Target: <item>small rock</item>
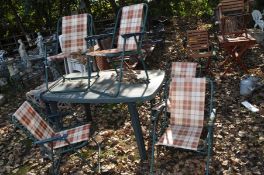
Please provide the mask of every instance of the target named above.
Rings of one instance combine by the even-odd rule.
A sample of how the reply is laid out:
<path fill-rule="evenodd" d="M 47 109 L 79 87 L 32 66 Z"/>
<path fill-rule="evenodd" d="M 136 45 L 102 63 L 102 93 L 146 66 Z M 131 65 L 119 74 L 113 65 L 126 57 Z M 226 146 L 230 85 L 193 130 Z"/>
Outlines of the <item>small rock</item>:
<path fill-rule="evenodd" d="M 243 137 L 245 137 L 247 132 L 243 131 L 239 131 L 238 134 L 238 136 Z"/>
<path fill-rule="evenodd" d="M 262 142 L 264 142 L 264 136 L 260 136 L 258 141 L 261 143 Z"/>

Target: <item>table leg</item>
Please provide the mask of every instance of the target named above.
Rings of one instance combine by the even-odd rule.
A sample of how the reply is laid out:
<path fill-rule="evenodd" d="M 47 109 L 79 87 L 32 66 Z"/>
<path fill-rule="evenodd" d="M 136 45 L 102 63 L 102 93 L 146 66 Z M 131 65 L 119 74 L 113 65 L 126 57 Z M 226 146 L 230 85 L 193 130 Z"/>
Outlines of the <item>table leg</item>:
<path fill-rule="evenodd" d="M 85 110 L 86 118 L 87 122 L 91 122 L 92 121 L 92 117 L 91 112 L 90 104 L 83 104 Z"/>
<path fill-rule="evenodd" d="M 147 159 L 146 154 L 146 150 L 144 141 L 143 136 L 139 119 L 139 115 L 136 107 L 136 103 L 134 103 L 130 102 L 132 103 L 127 103 L 128 105 L 128 109 L 131 117 L 132 125 L 135 135 L 135 136 L 137 143 L 141 160 L 145 160 Z"/>

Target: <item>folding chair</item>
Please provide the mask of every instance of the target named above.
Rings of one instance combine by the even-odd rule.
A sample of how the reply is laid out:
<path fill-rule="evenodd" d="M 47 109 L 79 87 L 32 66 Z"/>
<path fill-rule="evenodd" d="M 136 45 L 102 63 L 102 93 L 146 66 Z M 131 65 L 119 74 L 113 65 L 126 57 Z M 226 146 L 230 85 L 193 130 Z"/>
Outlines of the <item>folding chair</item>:
<path fill-rule="evenodd" d="M 195 151 L 199 153 L 207 154 L 206 174 L 209 174 L 209 166 L 212 146 L 213 132 L 214 121 L 215 115 L 215 111 L 212 104 L 213 96 L 213 84 L 210 80 L 209 108 L 207 111 L 205 108 L 206 84 L 206 78 L 176 77 L 171 80 L 169 91 L 169 98 L 171 102 L 170 113 L 167 110 L 167 99 L 165 99 L 163 105 L 159 105 L 159 109 L 152 113 L 153 115 L 152 119 L 153 123 L 152 130 L 152 151 L 151 166 L 150 171 L 153 175 L 154 167 L 154 155 L 155 145 L 161 145 Z M 200 139 L 204 139 L 201 136 L 202 131 L 207 128 L 207 134 L 205 137 L 205 141 L 204 145 L 198 145 Z M 169 121 L 169 125 L 161 123 L 161 127 L 160 131 L 156 131 L 157 129 L 159 118 L 163 122 L 167 120 L 169 113 L 170 115 Z M 205 109 L 209 117 L 204 119 Z M 206 126 L 203 125 L 206 120 Z M 165 129 L 162 127 L 166 127 Z"/>
<path fill-rule="evenodd" d="M 59 132 L 55 132 L 46 122 L 33 108 L 29 103 L 30 102 L 25 101 L 17 110 L 12 116 L 12 120 L 15 125 L 16 126 L 25 131 L 34 142 L 36 144 L 40 145 L 43 152 L 52 162 L 52 174 L 59 174 L 59 170 L 60 164 L 61 159 L 64 154 L 70 152 L 75 152 L 82 158 L 81 154 L 76 151 L 86 145 L 91 138 L 94 141 L 98 147 L 98 167 L 100 172 L 100 160 L 99 162 L 100 154 L 100 147 L 98 143 L 91 137 L 90 138 L 91 132 L 91 124 L 87 124 Z"/>
<path fill-rule="evenodd" d="M 187 33 L 187 52 L 188 58 L 195 59 L 207 58 L 206 70 L 207 73 L 210 66 L 211 60 L 211 59 L 215 54 L 213 49 L 211 48 L 210 47 L 208 32 L 205 30 L 188 30 Z"/>
<path fill-rule="evenodd" d="M 226 59 L 223 62 L 221 66 L 225 66 L 225 65 L 229 66 L 225 69 L 223 75 L 230 71 L 232 65 L 237 66 L 235 65 L 239 65 L 241 69 L 242 68 L 245 73 L 249 73 L 248 72 L 246 65 L 243 63 L 242 59 L 248 49 L 253 46 L 256 42 L 256 40 L 249 34 L 248 34 L 246 26 L 248 21 L 249 21 L 249 15 L 245 13 L 245 5 L 243 0 L 228 0 L 233 2 L 232 3 L 228 3 L 224 9 L 223 7 L 225 13 L 225 11 L 229 12 L 229 14 L 222 17 L 221 20 L 221 34 L 217 36 L 219 42 L 220 48 L 222 48 L 226 51 L 227 55 Z M 220 13 L 224 12 L 221 12 L 221 7 L 220 9 Z"/>
<path fill-rule="evenodd" d="M 89 36 L 94 34 L 94 29 L 92 16 L 89 14 L 77 14 L 79 15 L 65 16 L 59 19 L 57 23 L 57 49 L 60 42 L 62 53 L 47 57 L 46 53 L 45 70 L 45 76 L 46 87 L 49 91 L 54 92 L 62 92 L 81 91 L 85 91 L 89 88 L 84 89 L 78 88 L 67 89 L 61 90 L 53 90 L 53 88 L 61 83 L 66 83 L 66 80 L 70 81 L 70 83 L 75 83 L 70 80 L 84 79 L 88 79 L 88 72 L 84 69 L 88 69 L 87 66 L 82 65 L 80 62 L 87 63 L 86 55 L 85 55 L 91 45 L 85 41 L 85 37 Z M 71 73 L 73 74 L 67 75 L 63 75 L 62 79 L 56 80 L 58 82 L 49 87 L 48 84 L 49 79 L 48 76 L 48 69 L 51 61 L 55 61 L 57 60 L 64 60 L 65 67 L 66 73 Z M 72 73 L 74 70 L 77 70 L 81 73 Z"/>
<path fill-rule="evenodd" d="M 108 37 L 112 37 L 112 45 L 111 49 L 104 50 L 91 52 L 87 53 L 88 57 L 91 58 L 95 56 L 106 57 L 111 61 L 116 63 L 120 62 L 119 66 L 114 65 L 116 72 L 116 76 L 118 83 L 116 92 L 114 93 L 101 92 L 92 88 L 91 85 L 91 90 L 111 96 L 118 96 L 120 89 L 121 84 L 123 77 L 125 59 L 129 58 L 136 55 L 138 60 L 142 63 L 146 76 L 146 83 L 150 82 L 149 81 L 148 73 L 146 67 L 143 57 L 144 52 L 142 49 L 142 42 L 145 30 L 148 8 L 147 4 L 142 3 L 140 4 L 132 5 L 123 7 L 120 9 L 116 18 L 114 33 L 98 35 L 94 36 L 87 37 L 87 41 L 99 40 Z M 117 37 L 117 46 L 115 49 L 114 46 L 115 42 Z M 118 29 L 118 24 L 120 24 L 119 27 L 119 32 Z M 99 72 L 97 72 L 97 76 L 99 76 Z"/>

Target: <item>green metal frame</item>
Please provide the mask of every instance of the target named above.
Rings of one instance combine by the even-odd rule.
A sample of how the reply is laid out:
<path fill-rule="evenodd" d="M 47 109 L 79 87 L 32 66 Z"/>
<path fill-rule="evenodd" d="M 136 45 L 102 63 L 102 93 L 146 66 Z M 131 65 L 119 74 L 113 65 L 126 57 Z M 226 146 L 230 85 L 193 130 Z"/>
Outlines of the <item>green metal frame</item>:
<path fill-rule="evenodd" d="M 20 123 L 15 117 L 16 116 L 12 116 L 12 123 L 17 127 L 23 131 L 33 142 L 35 144 L 40 146 L 41 153 L 43 157 L 45 157 L 49 158 L 52 162 L 51 173 L 54 175 L 58 175 L 59 173 L 60 162 L 62 157 L 63 156 L 67 153 L 74 152 L 84 161 L 87 162 L 83 156 L 79 153 L 78 153 L 77 149 L 79 149 L 85 146 L 89 143 L 89 140 L 78 143 L 72 144 L 67 140 L 67 135 L 59 136 L 52 137 L 44 140 L 38 140 L 22 125 Z M 54 150 L 52 146 L 51 145 L 51 149 L 49 149 L 45 146 L 43 145 L 46 144 L 51 143 L 59 140 L 63 140 L 65 141 L 70 145 Z M 98 158 L 97 163 L 98 171 L 100 174 L 101 169 L 100 164 L 100 160 L 101 148 L 99 143 L 92 137 L 90 137 L 90 141 L 91 140 L 97 145 L 98 149 Z M 89 164 L 88 165 L 92 168 Z"/>
<path fill-rule="evenodd" d="M 88 77 L 89 77 L 89 73 L 90 69 L 89 62 L 87 62 L 86 68 L 88 72 L 87 75 L 88 76 L 81 76 L 69 78 L 68 79 L 67 75 L 62 75 L 62 77 L 57 80 L 49 87 L 49 83 L 48 72 L 49 64 L 47 58 L 46 43 L 45 45 L 45 81 L 46 87 L 49 92 L 56 93 L 75 92 L 83 92 L 88 90 L 89 89 L 89 85 L 87 88 L 80 89 L 68 90 L 56 91 L 52 89 L 61 83 L 62 82 L 60 81 L 65 82 L 65 80 L 72 80 L 83 79 L 87 79 L 88 83 L 90 81 Z M 94 35 L 95 31 L 93 19 L 91 14 L 87 14 L 87 22 L 88 36 Z M 58 37 L 62 28 L 62 18 L 60 18 L 57 23 L 57 27 L 56 38 L 57 38 L 56 43 L 56 54 L 58 54 L 58 49 L 59 41 Z M 86 51 L 85 53 L 81 53 L 85 56 L 86 55 Z M 89 44 L 87 41 L 87 46 L 89 46 Z M 91 42 L 90 45 L 92 44 Z"/>
<path fill-rule="evenodd" d="M 152 141 L 150 167 L 150 175 L 154 174 L 154 160 L 155 144 L 160 136 L 164 133 L 169 124 L 168 119 L 167 102 L 168 96 L 168 92 L 170 80 L 169 80 L 165 82 L 164 93 L 164 98 L 163 103 L 159 104 L 158 109 L 156 108 L 152 108 L 152 119 L 151 117 L 152 123 L 152 129 L 150 135 Z M 201 154 L 206 155 L 207 155 L 206 168 L 206 175 L 209 175 L 209 167 L 211 159 L 211 155 L 213 139 L 213 133 L 216 111 L 213 107 L 213 103 L 214 85 L 212 80 L 208 78 L 206 78 L 207 81 L 210 85 L 210 89 L 209 110 L 209 116 L 207 119 L 208 122 L 206 127 L 208 128 L 208 132 L 206 138 L 205 137 L 206 145 L 202 148 L 198 148 L 198 150 L 194 152 Z M 161 129 L 158 133 L 156 130 L 157 126 L 157 123 L 160 117 L 162 117 L 161 120 L 162 121 L 161 125 Z M 152 106 L 154 106 L 153 103 Z M 177 148 L 180 149 L 182 148 Z"/>
<path fill-rule="evenodd" d="M 149 82 L 149 77 L 144 60 L 143 59 L 143 53 L 141 49 L 142 47 L 142 42 L 145 34 L 146 28 L 146 23 L 148 11 L 148 7 L 147 4 L 143 3 L 143 10 L 144 17 L 141 32 L 135 33 L 131 33 L 120 35 L 123 37 L 124 41 L 123 45 L 122 52 L 111 54 L 107 54 L 106 57 L 111 59 L 112 58 L 121 57 L 120 62 L 120 66 L 119 71 L 120 69 L 120 74 L 118 80 L 118 85 L 116 93 L 112 94 L 111 93 L 101 92 L 95 89 L 93 89 L 89 82 L 88 86 L 89 86 L 91 91 L 105 95 L 113 96 L 115 97 L 119 95 L 121 84 L 123 77 L 123 65 L 125 60 L 125 56 L 138 55 L 139 55 L 139 59 L 141 62 L 143 66 L 146 76 L 146 84 L 150 83 Z M 118 23 L 120 19 L 122 12 L 122 7 L 118 12 L 115 22 L 114 33 L 99 35 L 87 37 L 87 40 L 91 42 L 91 43 L 95 41 L 93 40 L 105 38 L 111 36 L 112 36 L 112 41 L 111 46 L 112 50 L 114 47 L 115 39 L 118 34 Z M 129 51 L 125 51 L 126 41 L 128 39 L 132 37 L 134 37 L 135 41 L 137 45 L 137 50 Z M 90 81 L 91 77 L 91 71 L 88 72 L 89 74 L 88 78 Z M 114 66 L 116 72 L 118 75 L 118 69 Z M 97 76 L 99 76 L 99 73 L 97 68 Z M 89 56 L 88 55 L 90 61 L 91 58 L 93 57 Z M 139 37 L 139 39 L 136 38 Z"/>

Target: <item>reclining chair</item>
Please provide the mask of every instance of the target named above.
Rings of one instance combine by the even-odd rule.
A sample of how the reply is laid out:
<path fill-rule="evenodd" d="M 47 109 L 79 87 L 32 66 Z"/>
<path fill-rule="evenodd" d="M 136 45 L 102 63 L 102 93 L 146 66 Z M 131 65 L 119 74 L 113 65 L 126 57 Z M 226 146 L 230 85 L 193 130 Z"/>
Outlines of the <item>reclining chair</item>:
<path fill-rule="evenodd" d="M 89 143 L 88 142 L 91 138 L 95 142 L 98 147 L 98 167 L 100 172 L 100 147 L 98 143 L 91 137 L 91 124 L 87 124 L 59 132 L 55 132 L 49 125 L 34 109 L 29 103 L 30 102 L 25 101 L 17 110 L 12 116 L 12 120 L 15 125 L 26 132 L 34 142 L 35 144 L 40 145 L 43 152 L 52 162 L 52 174 L 57 175 L 59 174 L 59 170 L 60 164 L 61 159 L 64 154 L 70 152 L 76 152 L 82 159 L 82 156 L 76 151 Z"/>
<path fill-rule="evenodd" d="M 162 145 L 177 148 L 185 149 L 195 151 L 207 155 L 206 174 L 209 174 L 209 167 L 211 156 L 212 143 L 213 137 L 213 128 L 214 124 L 215 112 L 212 105 L 213 96 L 212 95 L 213 91 L 212 82 L 210 82 L 211 89 L 210 87 L 209 102 L 209 109 L 205 110 L 206 84 L 206 78 L 179 77 L 173 77 L 170 83 L 169 92 L 169 99 L 171 103 L 169 113 L 168 110 L 168 104 L 167 106 L 168 99 L 165 98 L 163 103 L 156 108 L 154 112 L 152 112 L 153 117 L 152 118 L 153 123 L 152 128 L 152 153 L 150 173 L 153 174 L 154 168 L 154 163 L 155 145 Z M 202 131 L 207 129 L 207 133 L 205 136 L 205 138 L 201 137 Z M 200 139 L 204 139 L 204 145 L 199 144 Z M 208 116 L 207 118 L 204 118 L 205 111 Z M 158 127 L 160 130 L 156 131 Z M 158 123 L 160 121 L 163 123 Z"/>
<path fill-rule="evenodd" d="M 94 36 L 87 37 L 87 41 L 91 41 L 98 40 L 108 37 L 112 37 L 112 45 L 111 49 L 104 50 L 91 52 L 87 53 L 88 57 L 91 58 L 97 56 L 104 57 L 108 58 L 111 62 L 120 62 L 119 66 L 114 65 L 116 72 L 116 77 L 118 80 L 117 89 L 115 93 L 100 92 L 91 86 L 91 90 L 111 96 L 118 96 L 120 89 L 121 84 L 123 77 L 124 65 L 125 59 L 136 55 L 138 60 L 142 63 L 146 75 L 145 82 L 148 83 L 149 81 L 148 73 L 143 58 L 144 51 L 142 49 L 142 42 L 145 30 L 148 8 L 147 4 L 142 3 L 140 4 L 132 5 L 123 7 L 120 9 L 116 18 L 114 33 L 98 35 Z M 116 40 L 117 37 L 117 44 L 116 48 L 114 47 Z M 91 74 L 89 74 L 89 79 L 91 78 Z M 119 32 L 118 29 L 118 24 L 120 24 L 119 27 Z M 99 72 L 97 72 L 97 76 L 99 76 Z"/>
<path fill-rule="evenodd" d="M 86 70 L 88 65 L 84 66 L 83 64 L 86 64 L 87 60 L 85 55 L 91 45 L 85 41 L 85 37 L 93 34 L 94 32 L 93 20 L 91 14 L 77 14 L 79 15 L 65 16 L 58 20 L 57 27 L 57 49 L 58 51 L 58 46 L 60 42 L 62 52 L 58 54 L 52 56 L 46 57 L 45 67 L 46 85 L 47 89 L 52 92 L 60 92 L 81 91 L 85 91 L 89 88 L 84 89 L 76 88 L 61 90 L 54 90 L 54 87 L 68 80 L 68 81 L 80 79 L 88 79 L 88 74 Z M 66 75 L 62 75 L 62 80 L 60 79 L 55 83 L 51 86 L 48 85 L 49 78 L 48 77 L 48 70 L 50 61 L 55 61 L 58 60 L 64 60 L 65 67 L 66 73 L 71 73 L 75 70 L 79 70 L 80 73 L 72 73 L 75 74 L 70 76 Z"/>

